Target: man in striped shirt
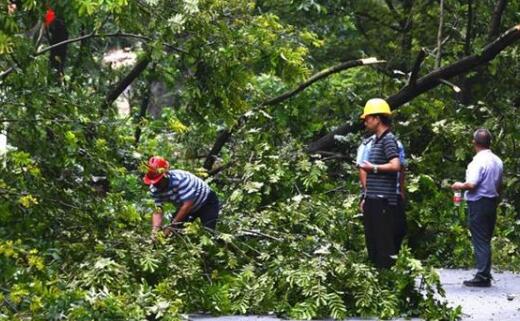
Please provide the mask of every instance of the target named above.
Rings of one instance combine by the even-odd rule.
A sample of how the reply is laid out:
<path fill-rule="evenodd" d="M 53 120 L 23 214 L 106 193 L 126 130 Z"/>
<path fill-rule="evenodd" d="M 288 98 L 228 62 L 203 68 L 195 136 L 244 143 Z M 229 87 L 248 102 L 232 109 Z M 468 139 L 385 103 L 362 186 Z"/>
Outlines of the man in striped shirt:
<path fill-rule="evenodd" d="M 150 186 L 150 193 L 156 204 L 156 209 L 152 216 L 152 233 L 154 234 L 162 228 L 163 214 L 162 204 L 170 202 L 177 206 L 177 211 L 172 222 L 174 226 L 185 222 L 189 222 L 199 217 L 206 228 L 215 229 L 216 224 L 219 212 L 219 202 L 217 196 L 203 180 L 188 172 L 181 170 L 170 170 L 168 162 L 163 158 L 159 156 L 152 156 L 147 165 L 148 171 L 144 177 L 144 183 Z"/>
<path fill-rule="evenodd" d="M 390 117 L 391 113 L 389 105 L 385 100 L 377 98 L 368 100 L 361 117 L 367 129 L 376 135 L 371 147 L 369 158 L 358 167 L 367 173 L 363 210 L 363 218 L 366 243 L 369 258 L 377 268 L 390 268 L 394 262 L 393 256 L 397 253 L 396 245 L 394 240 L 398 197 L 396 190 L 398 180 L 397 173 L 401 170 L 397 141 L 390 128 L 391 122 Z"/>
<path fill-rule="evenodd" d="M 398 180 L 397 178 L 396 194 L 398 194 L 396 216 L 394 222 L 394 229 L 395 234 L 394 238 L 396 251 L 399 252 L 400 248 L 406 234 L 406 229 L 405 198 L 405 179 L 407 163 L 405 150 L 403 144 L 396 138 L 398 148 L 399 158 L 401 165 L 401 169 L 397 174 Z M 370 151 L 373 143 L 377 138 L 375 134 L 374 134 L 369 137 L 364 139 L 358 148 L 356 159 L 356 164 L 359 168 L 365 161 L 369 161 Z M 359 172 L 359 176 L 362 189 L 362 197 L 360 207 L 363 212 L 364 198 L 366 191 L 366 185 L 367 171 L 360 169 Z"/>

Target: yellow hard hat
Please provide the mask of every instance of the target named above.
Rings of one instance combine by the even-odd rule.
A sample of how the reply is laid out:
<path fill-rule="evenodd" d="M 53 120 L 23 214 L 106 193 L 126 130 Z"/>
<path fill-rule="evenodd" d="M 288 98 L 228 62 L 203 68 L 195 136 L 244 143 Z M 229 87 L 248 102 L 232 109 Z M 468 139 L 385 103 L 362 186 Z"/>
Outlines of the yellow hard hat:
<path fill-rule="evenodd" d="M 392 113 L 388 104 L 384 99 L 378 98 L 374 98 L 367 101 L 364 108 L 363 114 L 361 115 L 361 119 L 363 119 L 368 115 L 378 114 L 391 115 Z"/>

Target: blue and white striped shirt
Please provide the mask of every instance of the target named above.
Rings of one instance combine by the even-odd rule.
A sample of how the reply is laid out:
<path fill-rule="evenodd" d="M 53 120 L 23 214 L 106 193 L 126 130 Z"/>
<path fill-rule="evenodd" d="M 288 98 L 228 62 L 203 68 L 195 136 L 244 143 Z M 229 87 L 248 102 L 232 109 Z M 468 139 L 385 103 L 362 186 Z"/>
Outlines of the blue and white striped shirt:
<path fill-rule="evenodd" d="M 369 160 L 370 151 L 372 147 L 373 142 L 378 138 L 375 134 L 365 139 L 364 139 L 360 146 L 358 147 L 356 159 L 356 165 L 361 166 L 364 162 Z M 402 167 L 407 167 L 406 153 L 405 152 L 404 147 L 400 140 L 396 138 L 397 145 L 400 162 Z M 397 180 L 396 193 L 400 195 L 400 181 L 399 179 L 400 175 L 400 171 L 397 174 Z"/>
<path fill-rule="evenodd" d="M 171 202 L 178 206 L 185 202 L 190 200 L 194 203 L 191 212 L 195 212 L 203 205 L 211 191 L 210 187 L 202 180 L 196 176 L 188 172 L 181 170 L 171 170 L 165 175 L 168 179 L 169 183 L 167 190 L 161 194 L 154 185 L 150 185 L 150 192 L 157 206 L 161 206 L 164 202 Z"/>

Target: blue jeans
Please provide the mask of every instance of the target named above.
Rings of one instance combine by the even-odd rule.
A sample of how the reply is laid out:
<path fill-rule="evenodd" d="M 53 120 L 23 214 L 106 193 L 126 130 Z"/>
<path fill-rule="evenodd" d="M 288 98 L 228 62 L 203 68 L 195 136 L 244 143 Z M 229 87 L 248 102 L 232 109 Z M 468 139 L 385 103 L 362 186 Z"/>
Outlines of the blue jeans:
<path fill-rule="evenodd" d="M 477 274 L 487 278 L 491 277 L 491 240 L 496 221 L 498 203 L 496 198 L 488 198 L 484 197 L 476 201 L 468 201 L 469 216 L 468 217 L 468 223 L 470 230 L 476 260 Z"/>

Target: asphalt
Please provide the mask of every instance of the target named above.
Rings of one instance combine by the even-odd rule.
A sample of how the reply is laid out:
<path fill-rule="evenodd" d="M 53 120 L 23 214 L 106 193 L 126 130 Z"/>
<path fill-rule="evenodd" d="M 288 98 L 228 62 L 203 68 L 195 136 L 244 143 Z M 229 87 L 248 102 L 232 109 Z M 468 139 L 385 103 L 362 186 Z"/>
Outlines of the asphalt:
<path fill-rule="evenodd" d="M 462 285 L 462 281 L 473 277 L 474 271 L 458 269 L 439 269 L 440 278 L 446 293 L 446 299 L 449 303 L 449 305 L 455 307 L 459 305 L 462 307 L 462 320 L 467 321 L 520 321 L 520 274 L 508 272 L 501 272 L 495 271 L 493 274 L 494 280 L 491 288 L 469 288 Z M 206 315 L 190 315 L 188 320 L 199 321 L 283 321 L 275 316 L 226 316 L 214 317 Z M 358 321 L 377 320 L 375 319 L 366 319 L 352 317 L 345 320 L 354 321 Z M 411 319 L 414 321 L 421 319 Z"/>

